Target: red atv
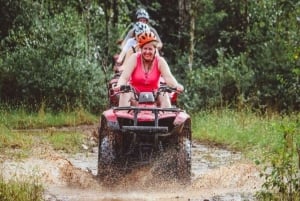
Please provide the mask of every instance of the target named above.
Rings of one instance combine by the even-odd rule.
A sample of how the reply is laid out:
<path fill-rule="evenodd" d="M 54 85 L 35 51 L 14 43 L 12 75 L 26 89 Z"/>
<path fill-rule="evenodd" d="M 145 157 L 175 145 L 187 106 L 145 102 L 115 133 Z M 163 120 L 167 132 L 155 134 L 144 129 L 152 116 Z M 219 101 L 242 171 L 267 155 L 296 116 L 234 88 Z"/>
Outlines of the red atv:
<path fill-rule="evenodd" d="M 152 92 L 148 92 L 136 93 L 134 89 L 128 85 L 123 85 L 119 93 L 133 92 L 137 103 L 135 106 L 125 107 L 113 107 L 103 112 L 99 129 L 98 175 L 102 181 L 114 178 L 114 183 L 118 177 L 125 174 L 129 171 L 140 166 L 151 164 L 154 160 L 162 160 L 158 171 L 157 169 L 157 175 L 164 175 L 166 171 L 167 173 L 181 182 L 189 182 L 191 177 L 191 120 L 189 115 L 181 109 L 174 106 L 171 108 L 161 108 L 157 106 L 157 98 L 160 93 L 167 93 L 171 94 L 177 91 L 163 84 L 156 93 Z M 119 94 L 112 94 L 116 96 Z"/>

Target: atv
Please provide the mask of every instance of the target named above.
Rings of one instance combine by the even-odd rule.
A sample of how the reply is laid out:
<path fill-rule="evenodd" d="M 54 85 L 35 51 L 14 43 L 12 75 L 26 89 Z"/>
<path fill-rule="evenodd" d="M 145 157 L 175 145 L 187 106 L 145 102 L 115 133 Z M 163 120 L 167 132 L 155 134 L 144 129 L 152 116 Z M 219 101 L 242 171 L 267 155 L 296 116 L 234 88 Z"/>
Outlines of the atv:
<path fill-rule="evenodd" d="M 175 88 L 170 88 L 162 83 L 157 92 L 144 92 L 138 93 L 129 85 L 120 86 L 120 92 L 110 94 L 117 97 L 119 93 L 124 93 L 133 92 L 135 99 L 135 104 L 128 107 L 121 107 L 113 106 L 109 109 L 103 112 L 100 120 L 100 124 L 98 132 L 99 136 L 98 151 L 98 176 L 101 181 L 112 180 L 116 182 L 119 177 L 139 167 L 152 164 L 157 160 L 164 161 L 159 163 L 160 169 L 165 171 L 157 171 L 157 175 L 164 175 L 166 171 L 171 174 L 176 180 L 185 183 L 190 181 L 191 177 L 191 120 L 189 115 L 183 110 L 174 105 L 170 108 L 160 108 L 157 101 L 159 94 L 164 93 L 172 94 L 177 92 Z"/>

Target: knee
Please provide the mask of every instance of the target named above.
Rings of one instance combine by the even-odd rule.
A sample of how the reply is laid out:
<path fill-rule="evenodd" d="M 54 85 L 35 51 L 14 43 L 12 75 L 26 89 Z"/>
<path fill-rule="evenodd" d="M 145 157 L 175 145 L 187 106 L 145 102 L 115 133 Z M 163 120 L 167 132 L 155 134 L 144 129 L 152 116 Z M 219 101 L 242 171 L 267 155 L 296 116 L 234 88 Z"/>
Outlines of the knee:
<path fill-rule="evenodd" d="M 161 94 L 159 97 L 159 101 L 160 107 L 165 108 L 170 108 L 171 106 L 171 104 L 169 96 L 167 93 L 163 93 L 165 94 Z"/>
<path fill-rule="evenodd" d="M 119 107 L 130 106 L 130 94 L 128 93 L 121 93 L 119 97 Z"/>

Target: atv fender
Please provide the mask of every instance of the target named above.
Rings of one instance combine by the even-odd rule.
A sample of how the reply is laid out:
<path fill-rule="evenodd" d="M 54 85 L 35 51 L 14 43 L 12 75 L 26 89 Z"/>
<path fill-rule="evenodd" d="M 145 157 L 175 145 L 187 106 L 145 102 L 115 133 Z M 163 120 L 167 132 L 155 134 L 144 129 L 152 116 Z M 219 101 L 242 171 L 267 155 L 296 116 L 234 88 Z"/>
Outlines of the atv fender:
<path fill-rule="evenodd" d="M 102 115 L 102 118 L 105 118 L 107 122 L 107 127 L 112 130 L 116 130 L 120 129 L 119 124 L 117 120 L 117 117 L 112 109 L 111 109 L 104 111 Z"/>
<path fill-rule="evenodd" d="M 183 112 L 179 112 L 175 119 L 173 123 L 175 125 L 173 126 L 178 126 L 184 124 L 184 122 L 188 119 L 190 119 L 190 117 L 187 113 Z"/>

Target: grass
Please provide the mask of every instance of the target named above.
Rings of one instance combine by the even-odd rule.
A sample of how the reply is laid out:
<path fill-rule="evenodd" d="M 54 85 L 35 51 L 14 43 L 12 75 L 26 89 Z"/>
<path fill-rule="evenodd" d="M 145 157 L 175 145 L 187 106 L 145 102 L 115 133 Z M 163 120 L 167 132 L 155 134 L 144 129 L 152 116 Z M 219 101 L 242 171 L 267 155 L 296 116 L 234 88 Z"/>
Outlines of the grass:
<path fill-rule="evenodd" d="M 7 156 L 17 158 L 23 158 L 28 156 L 30 150 L 34 143 L 32 136 L 28 135 L 25 135 L 21 133 L 15 133 L 10 130 L 6 127 L 1 124 L 0 125 L 0 150 L 1 154 L 5 154 Z"/>
<path fill-rule="evenodd" d="M 81 144 L 83 143 L 84 139 L 82 134 L 77 132 L 55 132 L 57 133 L 52 133 L 45 136 L 46 140 L 50 142 L 50 143 L 54 149 L 55 150 L 62 150 L 68 153 L 74 153 L 79 152 L 81 148 Z"/>
<path fill-rule="evenodd" d="M 51 127 L 72 126 L 86 124 L 93 124 L 98 121 L 98 117 L 91 114 L 80 108 L 74 111 L 70 112 L 58 112 L 60 113 L 45 112 L 42 108 L 39 112 L 35 113 L 26 111 L 26 109 L 22 108 L 14 109 L 0 108 L 0 123 L 10 129 L 19 129 L 42 128 Z"/>
<path fill-rule="evenodd" d="M 253 160 L 263 168 L 260 174 L 265 180 L 261 190 L 256 195 L 257 200 L 280 200 L 284 201 L 295 200 L 300 200 L 300 181 L 299 177 L 300 171 L 300 117 L 299 113 L 294 114 L 287 116 L 283 116 L 276 114 L 265 116 L 259 116 L 254 113 L 245 111 L 241 112 L 237 112 L 232 110 L 220 110 L 222 111 L 202 112 L 192 116 L 193 138 L 198 140 L 211 142 L 234 149 L 241 151 L 244 155 Z"/>
<path fill-rule="evenodd" d="M 40 201 L 44 200 L 43 195 L 44 190 L 42 186 L 36 180 L 18 181 L 11 180 L 9 181 L 4 181 L 0 174 L 0 200 L 3 201 Z"/>
<path fill-rule="evenodd" d="M 288 116 L 281 116 L 277 114 L 273 114 L 268 116 L 260 116 L 252 112 L 245 111 L 239 112 L 232 110 L 225 109 L 223 110 L 216 110 L 209 112 L 204 111 L 192 115 L 192 123 L 193 139 L 200 141 L 207 141 L 215 143 L 248 153 L 256 155 L 259 150 L 261 155 L 266 151 L 272 152 L 282 146 L 284 139 L 283 133 L 288 129 L 295 131 L 295 141 L 300 145 L 299 126 L 299 121 L 300 117 L 299 113 Z M 17 132 L 11 132 L 11 130 L 16 129 L 49 128 L 53 127 L 72 126 L 83 124 L 95 124 L 99 117 L 91 114 L 81 109 L 71 112 L 64 112 L 56 113 L 46 112 L 42 109 L 36 113 L 32 113 L 28 112 L 24 109 L 6 109 L 2 107 L 0 110 L 0 147 L 21 147 L 25 149 L 32 146 L 32 140 L 33 136 L 27 133 Z M 80 133 L 74 134 L 50 131 L 44 135 L 48 136 L 48 141 L 52 143 L 55 148 L 71 151 L 70 147 L 74 144 L 79 144 Z M 50 133 L 50 137 L 47 135 Z"/>
<path fill-rule="evenodd" d="M 300 145 L 299 122 L 300 117 L 299 113 L 288 116 L 282 116 L 275 114 L 268 116 L 259 116 L 254 113 L 245 111 L 241 112 L 237 112 L 232 110 L 218 110 L 211 112 L 201 112 L 192 116 L 192 122 L 193 138 L 202 141 L 207 141 L 223 145 L 232 149 L 236 149 L 248 154 L 256 156 L 258 154 L 262 155 L 266 152 L 273 152 L 283 146 L 284 139 L 284 134 L 287 129 L 294 133 L 295 141 Z"/>
<path fill-rule="evenodd" d="M 81 146 L 84 142 L 85 139 L 81 132 L 75 131 L 65 131 L 41 130 L 37 132 L 33 131 L 32 132 L 22 131 L 18 131 L 14 132 L 8 129 L 2 125 L 0 125 L 0 152 L 8 157 L 17 159 L 21 159 L 30 156 L 33 147 L 34 147 L 37 143 L 39 147 L 41 144 L 50 145 L 52 146 L 54 150 L 61 150 L 67 153 L 75 153 L 81 151 Z"/>

